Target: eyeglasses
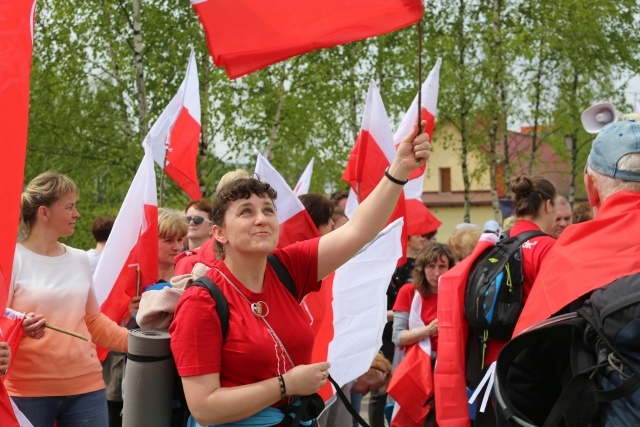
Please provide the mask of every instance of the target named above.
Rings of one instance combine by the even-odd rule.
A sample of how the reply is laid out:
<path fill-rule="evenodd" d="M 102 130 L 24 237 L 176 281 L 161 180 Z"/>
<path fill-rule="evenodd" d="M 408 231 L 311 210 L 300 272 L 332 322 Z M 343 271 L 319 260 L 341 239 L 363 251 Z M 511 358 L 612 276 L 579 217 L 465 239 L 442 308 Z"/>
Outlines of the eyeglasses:
<path fill-rule="evenodd" d="M 206 221 L 210 223 L 211 223 L 211 221 L 200 216 L 185 216 L 185 220 L 188 224 L 189 223 L 193 220 L 194 224 L 199 225 Z"/>

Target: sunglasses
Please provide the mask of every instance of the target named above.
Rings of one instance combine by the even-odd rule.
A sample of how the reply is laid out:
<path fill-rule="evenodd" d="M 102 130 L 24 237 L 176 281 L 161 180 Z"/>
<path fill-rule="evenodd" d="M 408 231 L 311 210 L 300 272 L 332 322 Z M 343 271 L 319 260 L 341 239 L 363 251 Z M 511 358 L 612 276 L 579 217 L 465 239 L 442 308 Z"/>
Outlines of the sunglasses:
<path fill-rule="evenodd" d="M 194 224 L 199 225 L 206 221 L 210 223 L 211 223 L 211 221 L 200 216 L 185 216 L 185 220 L 188 224 L 189 223 L 193 220 Z"/>

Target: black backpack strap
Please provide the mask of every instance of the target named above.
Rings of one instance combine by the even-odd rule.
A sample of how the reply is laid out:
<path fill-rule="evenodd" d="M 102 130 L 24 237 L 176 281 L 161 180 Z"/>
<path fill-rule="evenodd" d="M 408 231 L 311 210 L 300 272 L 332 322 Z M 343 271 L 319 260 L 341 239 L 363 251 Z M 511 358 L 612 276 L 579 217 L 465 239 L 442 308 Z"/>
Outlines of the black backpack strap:
<path fill-rule="evenodd" d="M 220 289 L 209 277 L 205 275 L 194 281 L 191 286 L 197 286 L 202 287 L 208 290 L 215 303 L 215 308 L 220 320 L 222 332 L 223 342 L 226 338 L 229 326 L 229 310 L 226 298 Z"/>
<path fill-rule="evenodd" d="M 516 236 L 511 238 L 518 242 L 518 246 L 520 246 L 531 238 L 541 236 L 548 236 L 548 234 L 540 230 L 530 230 L 519 234 Z"/>
<path fill-rule="evenodd" d="M 271 265 L 280 281 L 284 285 L 294 298 L 296 301 L 298 300 L 296 287 L 293 279 L 286 267 L 282 263 L 277 256 L 273 254 L 269 254 L 267 257 L 267 262 Z"/>
<path fill-rule="evenodd" d="M 351 415 L 361 426 L 366 427 L 370 427 L 364 419 L 360 415 L 355 409 L 345 395 L 342 390 L 334 379 L 329 374 L 328 379 L 333 385 L 340 400 L 341 400 L 345 407 Z"/>

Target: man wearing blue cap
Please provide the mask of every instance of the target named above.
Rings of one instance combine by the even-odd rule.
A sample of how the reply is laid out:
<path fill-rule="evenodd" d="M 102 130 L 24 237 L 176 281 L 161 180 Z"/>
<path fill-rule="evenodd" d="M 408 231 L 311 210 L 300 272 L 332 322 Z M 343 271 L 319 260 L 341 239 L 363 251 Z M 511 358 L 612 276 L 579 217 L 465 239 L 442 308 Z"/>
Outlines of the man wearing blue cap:
<path fill-rule="evenodd" d="M 589 202 L 596 214 L 593 220 L 571 226 L 566 229 L 547 257 L 540 270 L 514 332 L 514 336 L 530 326 L 555 314 L 580 297 L 621 277 L 640 272 L 640 210 L 640 122 L 633 120 L 626 120 L 611 123 L 604 127 L 593 143 L 587 162 L 584 180 Z"/>

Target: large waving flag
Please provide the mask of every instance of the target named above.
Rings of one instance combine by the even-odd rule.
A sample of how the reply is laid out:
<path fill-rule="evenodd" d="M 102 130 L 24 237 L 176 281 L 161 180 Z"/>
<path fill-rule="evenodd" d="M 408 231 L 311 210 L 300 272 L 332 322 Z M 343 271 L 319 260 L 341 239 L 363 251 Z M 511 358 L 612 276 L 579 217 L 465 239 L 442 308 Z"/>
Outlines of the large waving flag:
<path fill-rule="evenodd" d="M 367 372 L 382 343 L 381 338 L 386 319 L 386 289 L 396 266 L 396 262 L 402 255 L 402 247 L 400 241 L 403 219 L 398 219 L 386 227 L 376 238 L 345 264 L 325 279 L 319 292 L 309 294 L 304 300 L 312 317 L 312 325 L 316 334 L 312 356 L 312 362 L 329 361 L 331 364 L 330 373 L 340 387 Z M 319 392 L 325 401 L 329 400 L 335 392 L 331 384 L 327 383 Z M 320 303 L 310 304 L 310 300 L 321 299 Z M 323 308 L 324 312 L 316 311 Z"/>
<path fill-rule="evenodd" d="M 393 136 L 382 98 L 373 80 L 369 87 L 360 133 L 350 154 L 342 179 L 348 182 L 355 193 L 359 202 L 365 199 L 373 190 L 384 176 L 385 169 L 390 166 L 394 158 L 396 149 L 393 140 Z M 389 220 L 390 222 L 405 216 L 405 202 L 400 198 Z M 403 227 L 402 240 L 405 245 L 407 240 L 406 227 Z M 399 262 L 404 264 L 404 258 Z"/>
<path fill-rule="evenodd" d="M 304 195 L 308 193 L 310 187 L 313 170 L 314 158 L 312 158 L 307 166 L 293 190 L 296 196 Z"/>
<path fill-rule="evenodd" d="M 0 215 L 0 223 L 2 238 L 0 242 L 0 310 L 4 310 L 6 306 L 16 244 L 20 211 L 20 200 L 23 182 L 28 130 L 29 92 L 35 10 L 35 0 L 3 0 L 0 10 L 0 115 L 4 124 L 0 128 L 0 147 L 2 151 L 0 158 L 0 168 L 3 178 L 0 187 L 0 199 L 4 202 Z M 4 385 L 0 383 L 0 418 L 2 426 L 15 427 L 20 425 Z"/>
<path fill-rule="evenodd" d="M 189 60 L 186 75 L 177 93 L 154 124 L 144 141 L 152 148 L 154 160 L 192 199 L 196 200 L 202 198 L 196 167 L 201 127 L 201 113 L 198 77 L 194 51 L 192 51 Z"/>
<path fill-rule="evenodd" d="M 278 196 L 275 202 L 277 213 L 277 217 L 280 224 L 280 231 L 278 247 L 284 247 L 296 242 L 319 237 L 319 233 L 311 218 L 305 209 L 302 203 L 280 174 L 270 163 L 265 157 L 258 153 L 255 171 L 256 174 L 261 181 L 269 183 L 276 191 Z"/>
<path fill-rule="evenodd" d="M 422 200 L 425 167 L 416 169 L 411 175 L 409 181 L 404 188 L 407 231 L 408 235 L 423 235 L 437 230 L 442 224 L 427 208 Z M 435 119 L 437 112 L 437 105 L 439 89 L 439 73 L 442 60 L 439 58 L 421 88 L 421 119 L 427 122 L 424 131 L 432 138 L 435 125 Z M 396 145 L 410 132 L 417 119 L 418 109 L 418 96 L 416 95 L 394 135 L 394 141 Z"/>
<path fill-rule="evenodd" d="M 127 313 L 130 300 L 133 296 L 139 295 L 145 287 L 158 281 L 158 215 L 155 171 L 150 147 L 143 142 L 145 153 L 138 170 L 126 195 L 93 276 L 96 295 L 102 312 L 116 322 L 120 322 Z"/>
<path fill-rule="evenodd" d="M 216 65 L 225 67 L 228 77 L 236 78 L 288 58 L 320 49 L 351 42 L 394 31 L 418 22 L 423 15 L 423 0 L 335 0 L 313 1 L 281 0 L 274 2 L 259 0 L 237 0 L 231 1 L 209 0 L 190 0 L 204 28 L 210 53 Z"/>

